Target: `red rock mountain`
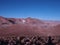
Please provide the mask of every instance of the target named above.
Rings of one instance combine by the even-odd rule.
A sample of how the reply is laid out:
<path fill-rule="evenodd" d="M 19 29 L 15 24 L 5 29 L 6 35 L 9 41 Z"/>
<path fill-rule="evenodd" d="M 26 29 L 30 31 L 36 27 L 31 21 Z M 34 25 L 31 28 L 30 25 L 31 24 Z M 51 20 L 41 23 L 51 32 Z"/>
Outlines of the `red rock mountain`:
<path fill-rule="evenodd" d="M 7 18 L 0 16 L 0 36 L 33 36 L 34 34 L 34 36 L 38 35 L 43 36 L 50 36 L 48 35 L 55 36 L 60 36 L 60 21 L 46 21 L 34 18 L 29 18 L 31 17 L 25 18 Z"/>

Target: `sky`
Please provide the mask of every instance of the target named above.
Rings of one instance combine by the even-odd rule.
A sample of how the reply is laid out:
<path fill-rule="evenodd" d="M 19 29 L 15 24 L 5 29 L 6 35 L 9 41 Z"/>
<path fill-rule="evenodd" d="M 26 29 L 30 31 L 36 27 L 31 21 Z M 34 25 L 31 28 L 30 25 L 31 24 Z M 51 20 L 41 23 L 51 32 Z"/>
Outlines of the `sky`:
<path fill-rule="evenodd" d="M 46 20 L 59 20 L 60 22 L 60 0 L 0 0 L 0 16 L 11 18 L 25 18 L 29 17 L 41 19 Z"/>

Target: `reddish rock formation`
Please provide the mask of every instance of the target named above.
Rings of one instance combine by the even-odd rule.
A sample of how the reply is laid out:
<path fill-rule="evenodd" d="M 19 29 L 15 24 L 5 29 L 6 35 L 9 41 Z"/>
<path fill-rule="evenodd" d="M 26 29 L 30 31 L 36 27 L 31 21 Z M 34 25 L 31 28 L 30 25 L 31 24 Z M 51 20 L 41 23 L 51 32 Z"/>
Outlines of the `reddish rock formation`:
<path fill-rule="evenodd" d="M 8 35 L 13 36 L 13 35 L 16 36 L 20 36 L 24 35 L 27 36 L 31 36 L 35 35 L 36 37 L 36 35 L 45 36 L 49 36 L 49 35 L 53 36 L 57 35 L 55 36 L 59 35 L 60 37 L 60 22 L 58 21 L 45 21 L 33 18 L 28 17 L 30 18 L 5 18 L 0 16 L 0 36 L 10 36 Z"/>

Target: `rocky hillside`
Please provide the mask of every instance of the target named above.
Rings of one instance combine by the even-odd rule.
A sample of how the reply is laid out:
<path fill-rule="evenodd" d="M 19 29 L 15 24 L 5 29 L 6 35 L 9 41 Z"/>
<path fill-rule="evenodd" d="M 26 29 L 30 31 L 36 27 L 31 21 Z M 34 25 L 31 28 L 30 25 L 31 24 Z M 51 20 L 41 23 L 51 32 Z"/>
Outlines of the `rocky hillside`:
<path fill-rule="evenodd" d="M 47 21 L 34 18 L 29 17 L 27 18 L 8 18 L 0 16 L 0 36 L 10 36 L 8 35 L 13 36 L 13 35 L 18 36 L 23 36 L 21 35 L 30 36 L 36 35 L 45 36 L 49 36 L 49 35 L 53 36 L 57 35 L 55 36 L 60 36 L 60 21 Z"/>

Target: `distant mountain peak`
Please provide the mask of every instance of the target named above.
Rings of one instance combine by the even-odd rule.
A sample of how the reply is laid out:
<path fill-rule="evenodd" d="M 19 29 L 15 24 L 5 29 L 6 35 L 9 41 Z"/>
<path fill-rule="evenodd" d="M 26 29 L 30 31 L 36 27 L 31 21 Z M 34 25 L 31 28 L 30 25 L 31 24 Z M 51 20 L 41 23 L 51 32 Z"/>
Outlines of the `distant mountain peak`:
<path fill-rule="evenodd" d="M 0 16 L 0 18 L 4 18 L 6 17 Z"/>
<path fill-rule="evenodd" d="M 26 24 L 24 23 L 33 24 L 37 24 L 35 25 L 39 24 L 37 25 L 44 25 L 42 24 L 47 25 L 48 25 L 48 24 L 52 26 L 53 25 L 57 25 L 59 23 L 60 25 L 60 22 L 48 21 L 41 20 L 36 18 L 26 17 L 28 18 L 8 18 L 1 16 L 0 17 L 0 22 L 3 23 L 1 22 L 5 23 L 9 22 L 7 23 L 18 24 L 22 23 Z"/>

